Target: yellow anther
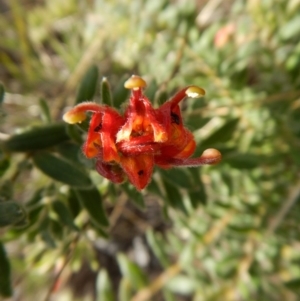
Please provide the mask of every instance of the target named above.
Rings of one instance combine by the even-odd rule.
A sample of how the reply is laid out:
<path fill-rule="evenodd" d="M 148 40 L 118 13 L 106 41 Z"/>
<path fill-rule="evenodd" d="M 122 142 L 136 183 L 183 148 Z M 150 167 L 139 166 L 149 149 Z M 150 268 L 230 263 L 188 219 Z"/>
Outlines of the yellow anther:
<path fill-rule="evenodd" d="M 207 149 L 202 153 L 201 157 L 205 157 L 206 159 L 210 159 L 211 161 L 212 162 L 208 164 L 216 164 L 220 162 L 222 158 L 222 156 L 220 152 L 216 149 L 210 148 L 211 149 Z"/>
<path fill-rule="evenodd" d="M 205 95 L 205 90 L 197 86 L 190 86 L 185 92 L 185 93 L 188 97 L 195 98 L 199 98 Z"/>
<path fill-rule="evenodd" d="M 146 83 L 141 77 L 136 75 L 132 75 L 124 84 L 124 86 L 126 89 L 130 89 L 137 90 L 137 89 L 146 87 L 147 84 Z"/>
<path fill-rule="evenodd" d="M 68 123 L 71 124 L 80 123 L 86 119 L 86 114 L 83 112 L 75 112 L 72 110 L 70 111 L 69 111 L 63 115 L 63 120 Z"/>

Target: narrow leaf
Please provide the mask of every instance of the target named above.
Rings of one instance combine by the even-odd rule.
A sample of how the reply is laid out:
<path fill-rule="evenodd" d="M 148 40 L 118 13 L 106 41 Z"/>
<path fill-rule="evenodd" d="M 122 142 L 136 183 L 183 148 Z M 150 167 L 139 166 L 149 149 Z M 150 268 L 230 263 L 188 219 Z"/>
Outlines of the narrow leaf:
<path fill-rule="evenodd" d="M 92 187 L 91 189 L 82 190 L 80 189 L 76 189 L 75 191 L 78 198 L 80 202 L 82 207 L 86 209 L 89 214 L 93 223 L 98 227 L 108 226 L 109 224 L 105 211 L 103 207 L 103 203 L 101 195 L 99 191 L 96 187 Z"/>
<path fill-rule="evenodd" d="M 77 104 L 84 101 L 92 100 L 96 92 L 97 88 L 97 84 L 99 75 L 98 68 L 94 65 L 93 64 L 88 70 L 83 78 L 78 91 L 76 99 L 76 104 Z"/>
<path fill-rule="evenodd" d="M 101 301 L 105 300 L 106 301 L 114 301 L 114 296 L 112 287 L 108 274 L 106 270 L 102 269 L 98 274 L 96 283 L 97 293 L 97 301 Z"/>
<path fill-rule="evenodd" d="M 52 206 L 55 212 L 58 216 L 61 223 L 67 226 L 71 229 L 77 231 L 79 230 L 77 226 L 75 224 L 73 220 L 72 216 L 70 212 L 64 203 L 58 200 L 52 203 Z"/>
<path fill-rule="evenodd" d="M 207 197 L 204 184 L 203 184 L 201 176 L 199 169 L 195 168 L 192 168 L 188 169 L 188 171 L 191 175 L 193 179 L 194 184 L 192 189 L 189 189 L 188 191 L 190 198 L 192 204 L 194 208 L 197 208 L 199 204 L 206 204 L 207 198 Z"/>
<path fill-rule="evenodd" d="M 80 166 L 82 165 L 79 162 L 79 153 L 83 152 L 82 151 L 80 146 L 71 142 L 67 141 L 67 142 L 61 144 L 56 147 L 57 152 L 64 158 L 69 161 Z"/>
<path fill-rule="evenodd" d="M 163 241 L 159 240 L 157 236 L 152 229 L 150 230 L 148 230 L 146 234 L 147 241 L 149 244 L 152 250 L 162 266 L 166 267 L 170 264 L 168 256 L 164 249 L 165 244 L 164 243 Z"/>
<path fill-rule="evenodd" d="M 239 122 L 239 121 L 238 117 L 234 119 L 228 120 L 224 125 L 213 133 L 207 138 L 203 141 L 201 143 L 202 148 L 210 147 L 217 144 L 226 142 L 231 139 L 235 132 Z"/>
<path fill-rule="evenodd" d="M 169 204 L 173 207 L 177 209 L 180 209 L 182 212 L 187 213 L 186 209 L 183 203 L 183 199 L 182 196 L 177 187 L 167 180 L 163 179 L 163 183 L 165 188 L 166 194 L 166 198 Z"/>
<path fill-rule="evenodd" d="M 133 287 L 137 290 L 141 289 L 147 285 L 147 280 L 145 275 L 142 271 L 136 264 L 132 262 L 124 255 L 120 253 L 120 254 L 117 255 L 117 259 L 122 273 L 124 277 L 128 278 L 128 279 Z"/>
<path fill-rule="evenodd" d="M 2 158 L 0 161 L 0 177 L 2 177 L 8 169 L 10 165 L 10 162 L 9 158 L 5 157 L 7 158 Z"/>
<path fill-rule="evenodd" d="M 144 199 L 142 193 L 136 190 L 133 186 L 126 182 L 127 183 L 122 184 L 121 186 L 124 190 L 130 199 L 131 200 L 136 204 L 139 208 L 144 209 L 145 207 Z"/>
<path fill-rule="evenodd" d="M 76 125 L 71 124 L 67 124 L 66 129 L 67 134 L 68 134 L 73 141 L 81 145 L 83 142 L 82 134 L 82 130 L 75 124 Z"/>
<path fill-rule="evenodd" d="M 9 261 L 3 244 L 0 241 L 0 265 L 1 269 L 0 276 L 0 295 L 4 297 L 8 297 L 12 296 L 11 277 L 11 269 Z"/>
<path fill-rule="evenodd" d="M 160 188 L 157 183 L 155 179 L 152 179 L 152 180 L 147 187 L 147 191 L 151 192 L 151 193 L 155 194 L 160 197 L 163 197 L 163 195 Z"/>
<path fill-rule="evenodd" d="M 129 91 L 128 90 L 124 88 L 124 83 L 126 79 L 127 81 L 128 76 L 127 75 L 125 79 L 125 77 L 120 80 L 116 88 L 113 93 L 114 107 L 119 108 L 125 101 L 126 103 L 129 93 Z"/>
<path fill-rule="evenodd" d="M 163 178 L 168 179 L 168 181 L 172 182 L 173 185 L 183 188 L 188 189 L 193 189 L 194 187 L 193 183 L 191 179 L 191 175 L 189 174 L 187 170 L 183 169 L 175 169 L 173 170 L 160 170 L 160 174 L 161 174 Z"/>
<path fill-rule="evenodd" d="M 58 123 L 56 124 L 46 125 L 38 127 L 35 127 L 25 132 L 11 136 L 8 140 L 2 141 L 0 145 L 5 151 L 10 152 L 25 152 L 39 150 L 47 148 L 52 147 L 60 143 L 69 139 L 69 137 L 66 132 L 64 123 Z"/>
<path fill-rule="evenodd" d="M 123 276 L 120 282 L 118 296 L 120 301 L 130 301 L 134 293 L 133 288 L 128 278 L 124 277 Z"/>
<path fill-rule="evenodd" d="M 101 85 L 101 97 L 102 103 L 107 105 L 109 106 L 113 106 L 113 101 L 112 97 L 111 90 L 110 86 L 107 80 L 108 79 L 104 77 L 102 80 Z"/>
<path fill-rule="evenodd" d="M 252 169 L 259 166 L 264 162 L 264 164 L 267 160 L 268 159 L 254 154 L 246 153 L 248 154 L 242 153 L 234 153 L 226 157 L 226 163 L 227 163 L 233 167 L 239 169 Z"/>
<path fill-rule="evenodd" d="M 81 207 L 80 203 L 75 191 L 72 189 L 70 189 L 69 192 L 67 199 L 68 206 L 71 214 L 72 214 L 73 219 L 77 217 L 77 216 L 80 212 L 82 208 Z"/>
<path fill-rule="evenodd" d="M 73 164 L 66 160 L 60 157 L 56 156 L 49 152 L 43 152 L 33 155 L 33 161 L 36 167 L 40 169 L 45 174 L 53 179 L 75 187 L 88 187 L 92 185 L 90 179 L 86 173 L 82 170 Z"/>
<path fill-rule="evenodd" d="M 51 222 L 50 224 L 50 219 L 46 216 L 40 224 L 39 227 L 39 232 L 43 241 L 47 244 L 47 246 L 51 248 L 55 248 L 56 246 L 55 240 L 54 239 L 51 233 L 50 228 Z"/>
<path fill-rule="evenodd" d="M 41 99 L 39 100 L 39 104 L 41 111 L 41 116 L 43 121 L 47 123 L 51 123 L 51 116 L 49 107 L 45 99 Z"/>

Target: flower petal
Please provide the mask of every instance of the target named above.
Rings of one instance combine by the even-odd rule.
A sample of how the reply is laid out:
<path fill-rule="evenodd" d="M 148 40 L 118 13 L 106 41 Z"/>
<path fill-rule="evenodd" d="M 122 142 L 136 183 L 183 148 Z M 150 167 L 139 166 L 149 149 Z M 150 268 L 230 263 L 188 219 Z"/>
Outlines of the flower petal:
<path fill-rule="evenodd" d="M 127 175 L 129 179 L 130 182 L 139 190 L 141 190 L 147 186 L 147 185 L 150 181 L 153 170 L 154 162 L 153 157 L 152 155 L 144 154 L 140 154 L 142 155 L 134 156 L 122 156 L 121 159 L 121 164 L 123 169 Z"/>
<path fill-rule="evenodd" d="M 108 179 L 114 183 L 120 183 L 124 182 L 125 178 L 125 174 L 119 164 L 111 163 L 106 163 L 100 160 L 99 159 L 96 163 L 96 169 L 99 174 Z"/>
<path fill-rule="evenodd" d="M 121 127 L 124 122 L 123 118 L 115 111 L 107 107 L 104 113 L 103 112 L 102 123 L 102 128 L 100 133 L 103 150 L 103 160 L 106 162 L 114 161 L 119 162 L 120 158 L 118 152 L 115 142 L 116 138 L 116 134 Z"/>
<path fill-rule="evenodd" d="M 102 150 L 102 157 L 105 162 L 115 161 L 118 162 L 119 158 L 118 152 L 115 143 L 115 137 L 117 132 L 124 122 L 122 117 L 114 110 L 106 106 L 101 106 L 101 112 L 94 113 L 91 119 L 87 137 L 86 142 L 83 148 L 84 153 L 89 159 L 94 157 L 99 156 L 100 147 Z"/>
<path fill-rule="evenodd" d="M 90 125 L 87 136 L 86 141 L 83 147 L 83 151 L 87 158 L 93 158 L 97 156 L 99 152 L 99 148 L 101 148 L 102 144 L 100 135 L 100 131 L 102 127 L 102 113 L 95 113 L 91 118 Z"/>

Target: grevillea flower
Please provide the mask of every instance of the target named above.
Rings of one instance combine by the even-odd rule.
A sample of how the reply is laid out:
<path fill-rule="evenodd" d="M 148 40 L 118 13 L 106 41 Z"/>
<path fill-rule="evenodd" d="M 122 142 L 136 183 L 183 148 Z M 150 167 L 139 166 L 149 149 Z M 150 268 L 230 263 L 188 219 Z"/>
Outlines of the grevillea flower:
<path fill-rule="evenodd" d="M 179 104 L 185 97 L 197 98 L 205 95 L 205 91 L 197 86 L 189 86 L 179 91 L 175 96 L 155 110 L 150 101 L 142 92 L 147 83 L 139 76 L 133 76 L 125 82 L 125 88 L 131 89 L 131 98 L 123 116 L 112 107 L 91 102 L 80 103 L 64 115 L 63 119 L 70 124 L 79 123 L 86 119 L 86 112 L 92 112 L 89 128 L 83 151 L 87 158 L 96 158 L 96 169 L 99 174 L 115 183 L 121 183 L 127 179 L 139 190 L 145 188 L 150 181 L 154 165 L 166 169 L 174 167 L 194 167 L 206 164 L 215 164 L 221 161 L 221 153 L 215 149 L 206 149 L 199 158 L 190 158 L 197 147 L 192 133 L 184 126 Z"/>

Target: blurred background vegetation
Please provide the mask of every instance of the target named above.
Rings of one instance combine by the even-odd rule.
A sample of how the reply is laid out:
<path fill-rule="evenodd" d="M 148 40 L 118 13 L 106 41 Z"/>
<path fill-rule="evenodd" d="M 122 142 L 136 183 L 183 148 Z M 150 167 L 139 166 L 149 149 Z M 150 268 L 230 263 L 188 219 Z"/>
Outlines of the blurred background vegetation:
<path fill-rule="evenodd" d="M 300 300 L 300 177 L 300 0 L 155 0 L 151 1 L 123 0 L 0 0 L 0 87 L 1 113 L 0 192 L 0 294 L 7 300 L 52 300 L 189 301 Z M 138 193 L 129 184 L 113 185 L 93 171 L 93 162 L 86 160 L 80 151 L 85 132 L 80 127 L 63 125 L 61 115 L 77 102 L 85 100 L 103 101 L 103 76 L 109 81 L 115 106 L 120 109 L 128 96 L 122 85 L 131 74 L 139 74 L 149 82 L 146 93 L 156 105 L 163 103 L 174 92 L 187 85 L 193 84 L 203 87 L 207 93 L 205 98 L 185 101 L 183 107 L 185 124 L 194 134 L 198 145 L 197 156 L 208 147 L 218 148 L 223 154 L 223 162 L 216 166 L 191 169 L 155 170 L 152 182 L 144 192 Z"/>

